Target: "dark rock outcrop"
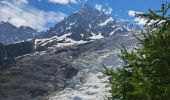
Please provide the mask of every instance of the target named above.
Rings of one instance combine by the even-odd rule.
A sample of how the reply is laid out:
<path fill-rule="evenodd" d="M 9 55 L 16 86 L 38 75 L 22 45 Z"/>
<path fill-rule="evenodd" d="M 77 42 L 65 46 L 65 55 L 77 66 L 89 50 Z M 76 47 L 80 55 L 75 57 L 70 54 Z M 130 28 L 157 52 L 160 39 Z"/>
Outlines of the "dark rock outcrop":
<path fill-rule="evenodd" d="M 20 56 L 24 56 L 22 55 L 33 53 L 35 49 L 34 47 L 34 43 L 31 41 L 25 41 L 27 42 L 22 42 L 14 44 L 4 45 L 0 43 L 0 69 L 1 69 L 15 62 L 15 58 Z"/>
<path fill-rule="evenodd" d="M 16 59 L 16 63 L 12 65 L 12 67 L 5 68 L 5 69 L 0 72 L 0 98 L 4 100 L 46 100 L 48 99 L 48 95 L 52 94 L 55 91 L 60 91 L 69 86 L 74 88 L 77 83 L 75 82 L 84 82 L 83 77 L 81 77 L 78 79 L 72 80 L 72 78 L 78 74 L 78 72 L 82 71 L 84 69 L 92 69 L 95 64 L 98 63 L 93 61 L 96 60 L 101 56 L 104 56 L 106 52 L 111 53 L 114 49 L 117 50 L 121 48 L 120 44 L 125 44 L 125 47 L 127 47 L 135 44 L 136 42 L 128 37 L 123 35 L 129 34 L 130 33 L 125 33 L 121 35 L 116 35 L 111 37 L 96 41 L 85 44 L 69 47 L 60 48 L 50 51 L 39 52 L 26 56 L 23 57 L 19 59 Z M 101 68 L 102 67 L 98 67 L 100 68 L 95 70 L 96 72 L 100 70 Z"/>

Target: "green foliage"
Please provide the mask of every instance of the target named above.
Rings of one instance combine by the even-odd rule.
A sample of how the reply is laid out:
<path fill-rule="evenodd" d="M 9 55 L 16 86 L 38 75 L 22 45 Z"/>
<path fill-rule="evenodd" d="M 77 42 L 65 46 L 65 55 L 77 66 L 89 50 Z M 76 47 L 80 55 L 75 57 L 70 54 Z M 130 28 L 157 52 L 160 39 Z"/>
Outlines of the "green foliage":
<path fill-rule="evenodd" d="M 124 66 L 123 67 L 116 70 L 105 68 L 105 74 L 109 76 L 109 81 L 112 85 L 110 92 L 113 95 L 107 99 L 114 100 L 170 100 L 170 15 L 169 17 L 167 13 L 168 13 L 170 8 L 170 4 L 167 3 L 163 4 L 161 10 L 155 11 L 149 10 L 149 14 L 138 14 L 135 16 L 148 19 L 147 25 L 146 26 L 148 29 L 147 33 L 141 33 L 143 34 L 143 38 L 137 38 L 142 47 L 134 50 L 130 52 L 128 51 L 124 48 L 122 50 L 121 56 L 120 56 L 124 62 Z"/>

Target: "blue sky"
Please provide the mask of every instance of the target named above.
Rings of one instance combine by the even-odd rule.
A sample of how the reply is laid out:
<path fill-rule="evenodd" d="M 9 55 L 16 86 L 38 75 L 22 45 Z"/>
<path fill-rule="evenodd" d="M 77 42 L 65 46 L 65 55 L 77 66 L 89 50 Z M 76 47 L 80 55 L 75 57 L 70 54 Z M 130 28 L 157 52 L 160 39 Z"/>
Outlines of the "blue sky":
<path fill-rule="evenodd" d="M 29 26 L 39 30 L 45 30 L 57 23 L 61 21 L 65 16 L 69 16 L 72 12 L 80 10 L 84 3 L 86 3 L 95 8 L 106 13 L 114 18 L 121 19 L 129 21 L 134 22 L 135 18 L 130 15 L 129 16 L 129 11 L 133 12 L 147 12 L 149 8 L 150 9 L 159 9 L 161 4 L 166 1 L 170 3 L 170 0 L 0 0 L 0 21 L 7 21 L 13 24 L 18 27 L 22 25 L 27 26 Z"/>
<path fill-rule="evenodd" d="M 170 0 L 87 0 L 87 2 L 90 6 L 95 7 L 96 4 L 98 4 L 102 5 L 104 9 L 108 9 L 106 8 L 111 7 L 113 10 L 111 16 L 115 17 L 126 18 L 128 17 L 128 11 L 131 10 L 142 12 L 146 12 L 151 8 L 155 9 L 159 9 L 161 4 L 165 1 L 170 1 Z M 63 5 L 59 3 L 49 3 L 48 0 L 43 0 L 40 2 L 37 1 L 39 0 L 30 0 L 30 5 L 31 5 L 39 9 L 50 11 L 48 10 L 61 11 L 62 11 L 68 14 L 72 13 L 74 11 L 81 9 L 81 7 L 83 4 L 84 3 L 73 4 Z"/>

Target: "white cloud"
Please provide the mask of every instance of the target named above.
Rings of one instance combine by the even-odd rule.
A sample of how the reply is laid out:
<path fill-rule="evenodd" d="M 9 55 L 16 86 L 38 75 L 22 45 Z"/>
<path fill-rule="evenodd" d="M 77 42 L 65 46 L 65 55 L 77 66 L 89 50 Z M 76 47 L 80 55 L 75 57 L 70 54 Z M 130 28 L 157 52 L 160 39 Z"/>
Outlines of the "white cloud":
<path fill-rule="evenodd" d="M 135 11 L 133 10 L 129 10 L 128 13 L 129 16 L 134 17 L 136 18 L 134 18 L 134 21 L 139 25 L 145 25 L 147 21 L 147 19 L 143 18 L 136 17 L 134 16 L 137 14 L 142 14 L 142 12 Z"/>
<path fill-rule="evenodd" d="M 44 11 L 36 9 L 25 4 L 25 3 L 27 3 L 22 1 L 26 1 L 26 0 L 13 0 L 12 2 L 6 1 L 0 1 L 0 21 L 10 22 L 12 24 L 18 27 L 23 26 L 29 26 L 39 30 L 44 30 L 48 28 L 49 27 L 47 27 L 49 23 L 52 24 L 54 24 L 62 20 L 67 15 L 61 12 L 45 11 Z M 21 4 L 21 1 L 23 2 Z"/>
<path fill-rule="evenodd" d="M 47 0 L 50 2 L 60 4 L 64 4 L 65 5 L 70 3 L 75 4 L 79 3 L 78 2 L 77 0 Z"/>
<path fill-rule="evenodd" d="M 106 14 L 111 14 L 112 12 L 112 8 L 110 7 L 107 9 L 103 9 L 103 12 Z"/>
<path fill-rule="evenodd" d="M 137 22 L 138 25 L 145 25 L 147 21 L 147 19 L 143 18 L 135 18 L 134 21 Z"/>
<path fill-rule="evenodd" d="M 106 9 L 104 9 L 102 5 L 98 4 L 96 4 L 95 7 L 96 9 L 106 14 L 111 14 L 112 13 L 112 9 L 113 8 L 109 7 Z"/>
<path fill-rule="evenodd" d="M 15 17 L 17 18 L 13 18 L 10 20 L 10 24 L 11 23 L 16 26 L 18 27 L 22 25 L 25 25 L 26 23 L 26 21 L 20 18 Z"/>
<path fill-rule="evenodd" d="M 130 10 L 129 9 L 128 14 L 129 16 L 134 17 L 135 17 L 135 15 L 136 11 Z"/>
<path fill-rule="evenodd" d="M 129 10 L 128 13 L 129 16 L 134 17 L 135 17 L 136 14 L 143 14 L 143 12 L 133 11 L 135 10 Z"/>
<path fill-rule="evenodd" d="M 28 3 L 28 1 L 26 0 L 18 0 L 22 3 Z"/>
<path fill-rule="evenodd" d="M 95 8 L 100 11 L 102 10 L 102 5 L 98 4 L 97 5 L 96 3 Z"/>

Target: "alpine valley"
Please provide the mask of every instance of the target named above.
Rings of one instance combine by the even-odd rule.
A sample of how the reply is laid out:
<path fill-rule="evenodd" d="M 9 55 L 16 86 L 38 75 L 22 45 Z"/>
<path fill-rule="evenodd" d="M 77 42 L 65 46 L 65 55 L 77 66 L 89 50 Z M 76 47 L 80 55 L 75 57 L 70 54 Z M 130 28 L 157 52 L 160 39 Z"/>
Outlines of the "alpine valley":
<path fill-rule="evenodd" d="M 139 47 L 133 35 L 140 33 L 140 27 L 129 22 L 123 20 L 115 19 L 107 15 L 103 12 L 101 12 L 85 4 L 80 11 L 74 12 L 69 16 L 62 21 L 56 24 L 55 26 L 44 32 L 38 32 L 38 31 L 26 26 L 17 27 L 7 22 L 1 22 L 0 25 L 0 91 L 0 99 L 3 100 L 103 100 L 111 94 L 106 93 L 109 90 L 110 86 L 107 81 L 107 78 L 102 72 L 104 68 L 103 66 L 115 68 L 120 67 L 122 63 L 118 56 L 121 50 L 123 44 L 128 50 L 132 50 L 133 47 Z"/>

